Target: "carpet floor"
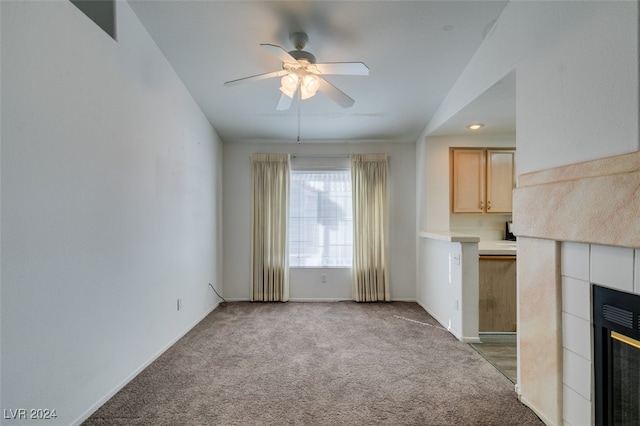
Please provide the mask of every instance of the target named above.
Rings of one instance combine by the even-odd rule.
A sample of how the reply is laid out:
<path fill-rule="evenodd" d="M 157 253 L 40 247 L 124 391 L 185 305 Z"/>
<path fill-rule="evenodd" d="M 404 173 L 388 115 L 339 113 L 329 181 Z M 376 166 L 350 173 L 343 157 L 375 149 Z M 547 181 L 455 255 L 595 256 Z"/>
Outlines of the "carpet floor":
<path fill-rule="evenodd" d="M 402 302 L 361 304 L 353 302 L 316 303 L 260 303 L 236 302 L 216 309 L 92 415 L 83 425 L 502 425 L 543 425 L 533 412 L 518 401 L 511 382 L 468 345 L 460 342 L 445 330 L 416 303 Z"/>

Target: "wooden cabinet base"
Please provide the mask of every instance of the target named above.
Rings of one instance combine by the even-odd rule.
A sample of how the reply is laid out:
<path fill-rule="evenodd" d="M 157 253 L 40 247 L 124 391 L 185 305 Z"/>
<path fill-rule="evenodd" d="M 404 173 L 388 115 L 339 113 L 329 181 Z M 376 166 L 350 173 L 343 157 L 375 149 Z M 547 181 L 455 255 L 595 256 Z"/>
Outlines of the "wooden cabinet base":
<path fill-rule="evenodd" d="M 517 328 L 516 321 L 517 316 L 516 275 L 516 256 L 480 256 L 479 267 L 479 332 L 515 332 Z"/>

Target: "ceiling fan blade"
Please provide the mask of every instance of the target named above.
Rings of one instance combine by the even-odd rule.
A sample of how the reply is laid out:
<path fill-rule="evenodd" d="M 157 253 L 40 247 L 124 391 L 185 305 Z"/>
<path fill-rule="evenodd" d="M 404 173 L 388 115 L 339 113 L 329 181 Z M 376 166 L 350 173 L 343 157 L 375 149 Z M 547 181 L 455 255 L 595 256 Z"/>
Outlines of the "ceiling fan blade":
<path fill-rule="evenodd" d="M 313 64 L 316 68 L 321 74 L 328 75 L 354 75 L 369 76 L 369 69 L 364 63 L 360 62 L 337 62 L 335 63 L 319 63 Z"/>
<path fill-rule="evenodd" d="M 288 110 L 291 106 L 293 99 L 282 93 L 280 98 L 276 107 L 276 110 L 281 111 Z"/>
<path fill-rule="evenodd" d="M 356 102 L 343 92 L 324 79 L 320 77 L 320 85 L 318 90 L 323 93 L 329 97 L 335 102 L 344 108 L 349 108 Z"/>
<path fill-rule="evenodd" d="M 297 60 L 281 47 L 276 45 L 268 44 L 259 44 L 261 46 L 272 54 L 277 57 L 283 62 L 293 63 L 297 63 Z"/>
<path fill-rule="evenodd" d="M 225 87 L 229 87 L 249 82 L 262 80 L 270 78 L 282 76 L 289 73 L 284 70 L 279 70 L 281 71 L 276 71 L 252 76 L 230 81 L 225 82 L 224 85 Z"/>

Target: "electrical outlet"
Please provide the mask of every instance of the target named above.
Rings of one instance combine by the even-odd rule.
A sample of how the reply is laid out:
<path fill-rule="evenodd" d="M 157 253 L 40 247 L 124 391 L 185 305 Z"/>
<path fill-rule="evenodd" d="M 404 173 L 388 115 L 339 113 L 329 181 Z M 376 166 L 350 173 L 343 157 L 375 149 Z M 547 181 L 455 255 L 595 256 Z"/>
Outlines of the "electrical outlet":
<path fill-rule="evenodd" d="M 326 274 L 322 274 L 321 277 L 321 281 L 322 283 L 326 283 L 327 281 Z"/>

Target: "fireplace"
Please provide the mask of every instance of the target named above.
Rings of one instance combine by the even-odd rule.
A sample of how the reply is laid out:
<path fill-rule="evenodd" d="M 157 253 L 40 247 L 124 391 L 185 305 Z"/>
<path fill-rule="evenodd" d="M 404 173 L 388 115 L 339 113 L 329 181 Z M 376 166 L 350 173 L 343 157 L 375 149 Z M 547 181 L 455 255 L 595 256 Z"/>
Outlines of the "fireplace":
<path fill-rule="evenodd" d="M 595 418 L 595 394 L 592 286 L 596 284 L 640 295 L 640 191 L 640 151 L 632 153 L 523 174 L 518 177 L 518 185 L 514 192 L 514 232 L 518 238 L 518 384 L 516 389 L 521 400 L 549 425 L 598 425 L 604 422 Z M 622 347 L 615 343 L 616 352 Z"/>
<path fill-rule="evenodd" d="M 640 296 L 594 285 L 593 290 L 594 354 L 595 382 L 595 421 L 597 425 L 640 425 Z"/>

